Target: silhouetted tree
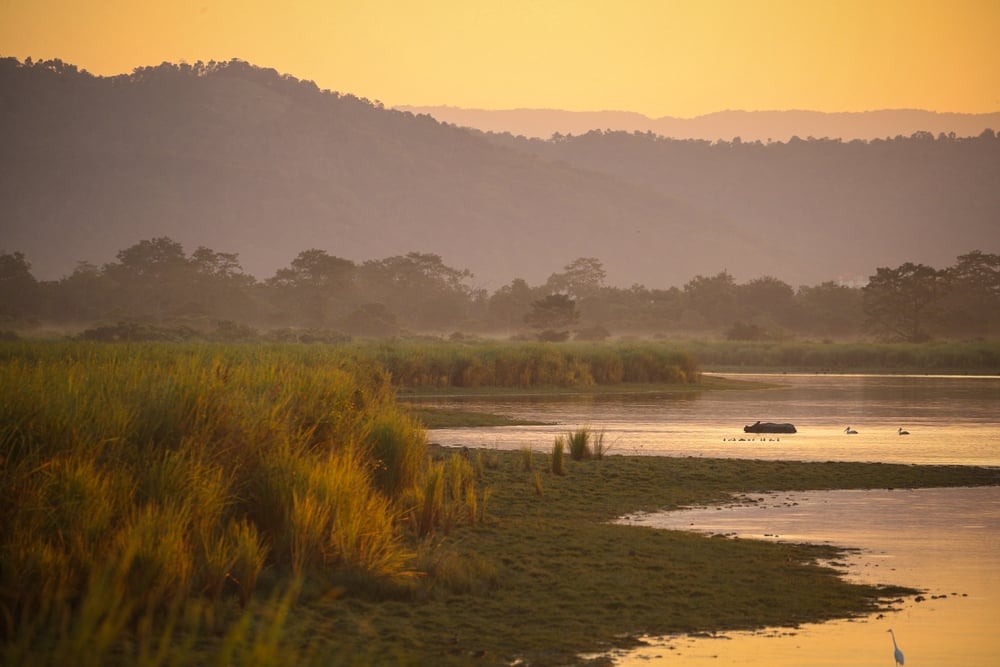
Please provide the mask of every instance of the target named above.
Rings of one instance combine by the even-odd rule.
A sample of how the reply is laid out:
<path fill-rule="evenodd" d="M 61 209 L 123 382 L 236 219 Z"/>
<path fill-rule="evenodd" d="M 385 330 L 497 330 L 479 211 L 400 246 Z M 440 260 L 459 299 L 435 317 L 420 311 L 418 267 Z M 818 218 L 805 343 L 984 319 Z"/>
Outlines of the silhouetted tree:
<path fill-rule="evenodd" d="M 929 330 L 944 283 L 944 274 L 923 264 L 906 263 L 894 269 L 879 267 L 864 288 L 864 309 L 867 327 L 875 334 L 883 337 L 911 342 L 919 342 L 929 339 Z"/>
<path fill-rule="evenodd" d="M 100 267 L 85 261 L 80 261 L 72 273 L 51 285 L 47 304 L 49 317 L 55 322 L 91 322 L 103 319 L 116 308 L 120 308 L 121 300 L 120 291 L 116 283 L 106 277 Z"/>
<path fill-rule="evenodd" d="M 592 257 L 582 257 L 576 259 L 569 264 L 565 266 L 562 273 L 555 273 L 550 276 L 545 286 L 546 290 L 554 293 L 563 292 L 576 299 L 586 298 L 595 295 L 604 285 L 606 273 L 600 260 Z"/>
<path fill-rule="evenodd" d="M 950 331 L 963 335 L 991 336 L 1000 333 L 1000 271 L 1000 255 L 982 252 L 978 250 L 959 256 L 956 264 L 945 271 L 947 287 L 942 299 L 943 319 Z"/>
<path fill-rule="evenodd" d="M 127 280 L 146 279 L 158 280 L 168 277 L 168 275 L 188 266 L 188 262 L 181 244 L 167 237 L 160 237 L 149 240 L 143 240 L 117 253 L 118 263 L 109 265 L 107 270 L 114 275 Z"/>
<path fill-rule="evenodd" d="M 31 267 L 24 254 L 20 252 L 0 254 L 0 322 L 10 322 L 30 318 L 37 314 L 39 306 L 37 301 L 38 295 L 38 284 L 31 272 Z"/>
<path fill-rule="evenodd" d="M 245 272 L 240 264 L 237 253 L 225 253 L 217 252 L 200 245 L 191 255 L 190 261 L 193 267 L 200 276 L 215 279 L 233 280 L 246 284 L 251 284 L 256 281 Z"/>
<path fill-rule="evenodd" d="M 551 331 L 567 329 L 572 327 L 579 321 L 579 313 L 576 307 L 576 302 L 565 294 L 551 294 L 542 299 L 532 302 L 530 312 L 524 317 L 524 321 L 531 327 L 540 331 Z"/>
<path fill-rule="evenodd" d="M 288 268 L 279 269 L 268 282 L 271 286 L 282 287 L 320 289 L 344 289 L 350 286 L 354 279 L 355 264 L 349 260 L 329 255 L 326 251 L 314 248 L 299 253 Z"/>
<path fill-rule="evenodd" d="M 535 291 L 522 278 L 516 278 L 507 285 L 502 286 L 491 295 L 488 300 L 488 313 L 490 322 L 494 326 L 503 328 L 509 334 L 513 325 L 522 323 L 531 306 L 531 302 L 535 297 Z"/>
<path fill-rule="evenodd" d="M 714 326 L 721 326 L 733 319 L 736 296 L 736 286 L 733 276 L 725 270 L 711 277 L 696 276 L 683 287 L 688 307 L 702 316 L 707 324 Z"/>
<path fill-rule="evenodd" d="M 828 337 L 851 337 L 860 333 L 864 321 L 863 293 L 860 288 L 854 288 L 828 281 L 813 287 L 801 286 L 795 296 L 800 315 L 797 325 L 801 331 Z"/>
<path fill-rule="evenodd" d="M 395 256 L 384 259 L 365 262 L 360 271 L 363 292 L 373 301 L 384 304 L 401 318 L 403 325 L 425 330 L 451 328 L 465 319 L 472 291 L 464 282 L 473 276 L 470 271 L 455 269 L 446 265 L 439 255 L 427 253 L 411 252 L 404 256 Z"/>
<path fill-rule="evenodd" d="M 792 287 L 786 283 L 772 276 L 765 276 L 750 281 L 737 287 L 736 296 L 744 316 L 754 321 L 762 323 L 771 322 L 784 326 L 788 326 L 793 323 L 795 307 L 795 293 Z"/>
<path fill-rule="evenodd" d="M 267 283 L 277 298 L 279 312 L 284 312 L 291 323 L 317 328 L 327 327 L 334 321 L 346 315 L 354 305 L 353 289 L 356 281 L 357 266 L 349 260 L 329 255 L 326 251 L 314 248 L 300 252 L 287 268 L 279 269 Z"/>

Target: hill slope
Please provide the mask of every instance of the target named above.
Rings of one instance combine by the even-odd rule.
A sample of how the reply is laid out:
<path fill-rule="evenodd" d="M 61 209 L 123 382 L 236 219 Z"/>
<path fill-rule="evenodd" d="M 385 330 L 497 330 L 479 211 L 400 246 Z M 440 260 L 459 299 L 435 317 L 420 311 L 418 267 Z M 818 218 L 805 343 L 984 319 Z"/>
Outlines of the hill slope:
<path fill-rule="evenodd" d="M 917 132 L 954 133 L 959 137 L 978 136 L 985 128 L 1000 129 L 1000 112 L 983 114 L 943 113 L 909 109 L 832 113 L 799 110 L 777 111 L 723 111 L 690 118 L 661 117 L 651 118 L 638 113 L 618 111 L 579 112 L 545 109 L 484 110 L 442 106 L 429 107 L 399 106 L 400 110 L 429 115 L 442 122 L 484 131 L 547 139 L 556 133 L 578 135 L 595 130 L 606 131 L 646 132 L 677 139 L 731 140 L 738 136 L 744 141 L 787 141 L 794 137 L 805 139 L 810 137 L 871 140 L 913 135 Z"/>
<path fill-rule="evenodd" d="M 992 135 L 974 140 L 938 141 L 924 137 L 881 143 L 794 142 L 765 146 L 679 142 L 613 132 L 548 143 L 474 132 L 318 88 L 313 84 L 239 62 L 159 66 L 112 78 L 94 77 L 57 61 L 28 66 L 5 58 L 0 69 L 0 251 L 23 250 L 41 279 L 69 274 L 79 259 L 101 264 L 138 240 L 169 235 L 191 251 L 200 245 L 239 255 L 245 269 L 263 279 L 312 246 L 357 262 L 416 251 L 440 254 L 448 265 L 473 270 L 476 285 L 494 289 L 519 276 L 536 285 L 577 256 L 601 258 L 611 284 L 667 287 L 727 269 L 739 280 L 771 274 L 794 285 L 870 275 L 876 267 L 916 260 L 943 267 L 968 250 L 996 251 L 1000 145 Z"/>
<path fill-rule="evenodd" d="M 700 262 L 710 250 L 732 258 L 739 246 L 732 230 L 681 203 L 606 176 L 550 162 L 494 144 L 473 133 L 440 124 L 429 118 L 381 108 L 365 100 L 318 90 L 315 85 L 236 61 L 197 67 L 164 65 L 113 78 L 97 78 L 58 62 L 26 67 L 9 58 L 0 66 L 0 141 L 5 147 L 0 165 L 0 249 L 25 251 L 38 277 L 54 278 L 70 272 L 78 260 L 105 263 L 118 250 L 147 237 L 169 235 L 190 251 L 200 244 L 221 252 L 238 252 L 245 269 L 264 279 L 302 250 L 315 247 L 358 262 L 415 251 L 439 253 L 449 265 L 473 270 L 479 284 L 497 287 L 518 276 L 539 283 L 577 256 L 600 256 L 615 284 L 676 285 L 700 271 L 722 269 L 720 262 L 704 268 Z"/>
<path fill-rule="evenodd" d="M 973 138 L 935 138 L 927 132 L 887 141 L 793 140 L 787 143 L 761 144 L 671 140 L 648 135 L 596 132 L 555 141 L 516 139 L 506 135 L 490 135 L 499 144 L 618 178 L 672 197 L 682 198 L 730 223 L 743 236 L 767 242 L 768 252 L 756 256 L 750 249 L 734 267 L 740 274 L 752 267 L 779 277 L 796 276 L 807 285 L 831 279 L 863 282 L 878 267 L 919 261 L 939 268 L 952 264 L 958 255 L 976 249 L 995 253 L 1000 247 L 1000 139 L 990 131 Z"/>

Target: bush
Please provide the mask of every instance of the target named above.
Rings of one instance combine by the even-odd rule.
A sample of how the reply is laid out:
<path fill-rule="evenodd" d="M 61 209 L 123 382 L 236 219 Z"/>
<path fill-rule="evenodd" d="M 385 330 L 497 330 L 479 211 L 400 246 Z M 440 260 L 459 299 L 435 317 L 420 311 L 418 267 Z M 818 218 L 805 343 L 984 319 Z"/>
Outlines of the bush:
<path fill-rule="evenodd" d="M 569 340 L 570 332 L 566 331 L 545 330 L 540 332 L 536 335 L 536 339 L 541 342 L 564 342 Z"/>
<path fill-rule="evenodd" d="M 574 336 L 574 340 L 581 341 L 587 341 L 592 342 L 603 341 L 609 338 L 611 334 L 605 327 L 598 325 L 595 326 L 584 328 L 577 331 Z"/>
<path fill-rule="evenodd" d="M 112 342 L 180 342 L 193 340 L 198 338 L 199 334 L 191 328 L 181 325 L 174 327 L 163 327 L 135 322 L 126 321 L 111 325 L 104 325 L 85 330 L 79 334 L 76 338 L 81 341 Z"/>

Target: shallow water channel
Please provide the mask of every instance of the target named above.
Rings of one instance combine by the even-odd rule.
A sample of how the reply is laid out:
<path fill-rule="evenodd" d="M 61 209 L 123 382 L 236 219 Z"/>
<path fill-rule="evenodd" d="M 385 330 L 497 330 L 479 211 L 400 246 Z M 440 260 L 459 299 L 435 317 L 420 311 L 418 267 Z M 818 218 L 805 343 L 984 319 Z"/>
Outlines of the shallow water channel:
<path fill-rule="evenodd" d="M 784 374 L 725 375 L 729 377 L 776 384 L 770 389 L 615 395 L 516 396 L 421 399 L 422 404 L 494 413 L 551 424 L 540 426 L 434 429 L 429 437 L 440 444 L 519 449 L 526 446 L 542 452 L 550 450 L 555 437 L 582 426 L 603 432 L 612 453 L 791 460 L 826 460 L 1000 466 L 1000 376 L 935 376 Z M 791 435 L 745 435 L 743 426 L 758 421 L 793 422 L 799 432 Z M 849 435 L 844 430 L 849 426 L 858 433 Z M 911 435 L 897 435 L 901 427 Z"/>
<path fill-rule="evenodd" d="M 631 517 L 629 521 L 665 528 L 729 534 L 743 538 L 824 543 L 858 549 L 847 559 L 846 578 L 872 583 L 899 584 L 926 591 L 922 601 L 906 600 L 880 616 L 709 637 L 678 636 L 648 639 L 650 646 L 613 656 L 619 665 L 738 665 L 775 667 L 841 665 L 888 667 L 893 664 L 892 641 L 887 631 L 891 626 L 909 665 L 956 665 L 994 667 L 1000 660 L 1000 486 L 987 488 L 801 492 L 762 497 L 755 503 Z M 549 422 L 546 426 L 450 429 L 433 430 L 429 438 L 442 444 L 550 451 L 554 438 L 581 427 L 603 432 L 611 453 L 816 461 L 830 460 L 926 464 L 1000 466 L 1000 377 L 794 374 L 725 376 L 777 384 L 773 389 L 635 395 L 444 399 L 429 402 L 436 405 Z M 799 431 L 792 435 L 747 435 L 741 426 L 759 421 L 793 422 Z M 844 433 L 849 425 L 857 434 Z"/>
<path fill-rule="evenodd" d="M 688 666 L 709 664 L 784 667 L 852 665 L 858 667 L 892 665 L 892 641 L 886 630 L 892 628 L 909 665 L 962 665 L 966 667 L 990 667 L 1000 664 L 1000 487 L 987 488 L 801 492 L 759 496 L 760 503 L 694 509 L 631 517 L 626 523 L 672 529 L 731 535 L 741 538 L 835 544 L 859 549 L 838 563 L 846 563 L 846 579 L 868 583 L 899 584 L 924 590 L 923 600 L 907 599 L 892 611 L 863 618 L 755 632 L 724 633 L 712 638 L 684 636 L 646 638 L 650 647 L 615 655 L 615 664 Z"/>

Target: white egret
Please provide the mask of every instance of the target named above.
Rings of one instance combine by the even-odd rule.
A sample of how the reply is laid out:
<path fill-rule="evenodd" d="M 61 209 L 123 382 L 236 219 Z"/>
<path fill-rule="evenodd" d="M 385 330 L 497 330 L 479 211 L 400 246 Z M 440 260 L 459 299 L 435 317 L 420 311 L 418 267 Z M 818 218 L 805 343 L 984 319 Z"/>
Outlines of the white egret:
<path fill-rule="evenodd" d="M 896 642 L 892 628 L 888 630 L 892 638 L 894 649 L 894 657 L 896 665 L 900 666 L 904 664 L 904 657 L 903 653 L 899 648 Z"/>

